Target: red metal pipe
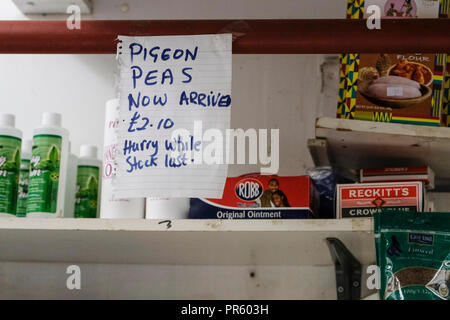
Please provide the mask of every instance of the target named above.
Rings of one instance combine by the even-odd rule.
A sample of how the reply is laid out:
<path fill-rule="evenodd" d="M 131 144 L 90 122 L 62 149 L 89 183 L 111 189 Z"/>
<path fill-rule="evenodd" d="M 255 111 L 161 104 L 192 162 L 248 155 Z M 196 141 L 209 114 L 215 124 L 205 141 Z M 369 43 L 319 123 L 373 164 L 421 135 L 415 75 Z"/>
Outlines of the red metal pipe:
<path fill-rule="evenodd" d="M 0 53 L 74 53 L 87 54 L 116 53 L 115 41 L 118 35 L 183 35 L 233 32 L 236 38 L 233 44 L 233 54 L 298 54 L 355 52 L 362 53 L 384 53 L 405 52 L 440 53 L 450 52 L 450 19 L 434 19 L 382 20 L 380 30 L 368 30 L 365 20 L 352 20 L 342 19 L 334 20 L 312 19 L 310 20 L 181 20 L 169 21 L 165 20 L 147 21 L 134 20 L 96 21 L 82 21 L 80 30 L 68 30 L 65 21 L 0 21 Z"/>

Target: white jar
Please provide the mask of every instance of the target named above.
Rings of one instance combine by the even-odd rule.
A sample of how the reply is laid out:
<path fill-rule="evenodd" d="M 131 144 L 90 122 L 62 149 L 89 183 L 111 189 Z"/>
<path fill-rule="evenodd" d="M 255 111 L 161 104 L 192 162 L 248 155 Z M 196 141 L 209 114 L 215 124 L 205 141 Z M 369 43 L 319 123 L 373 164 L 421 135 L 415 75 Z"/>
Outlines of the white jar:
<path fill-rule="evenodd" d="M 100 217 L 108 219 L 143 219 L 144 217 L 145 198 L 135 198 L 131 199 L 117 198 L 113 198 L 112 177 L 115 175 L 117 166 L 116 162 L 117 136 L 118 121 L 119 101 L 118 99 L 114 99 L 107 101 L 106 106 L 104 139 L 103 162 L 102 185 L 101 198 Z"/>

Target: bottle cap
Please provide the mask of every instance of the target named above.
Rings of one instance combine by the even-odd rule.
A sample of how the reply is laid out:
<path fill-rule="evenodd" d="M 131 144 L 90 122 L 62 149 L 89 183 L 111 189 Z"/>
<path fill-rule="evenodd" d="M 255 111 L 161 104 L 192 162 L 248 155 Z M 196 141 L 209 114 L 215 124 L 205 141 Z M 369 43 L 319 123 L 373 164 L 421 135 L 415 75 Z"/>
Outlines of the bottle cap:
<path fill-rule="evenodd" d="M 97 147 L 92 145 L 86 145 L 86 144 L 80 146 L 80 157 L 93 158 L 97 158 Z"/>
<path fill-rule="evenodd" d="M 1 113 L 0 116 L 0 126 L 9 127 L 15 127 L 15 117 L 13 114 L 9 114 Z"/>
<path fill-rule="evenodd" d="M 106 102 L 106 108 L 107 110 L 110 109 L 114 110 L 115 109 L 119 107 L 119 99 L 115 98 L 116 99 L 111 99 Z"/>
<path fill-rule="evenodd" d="M 22 140 L 22 153 L 26 153 L 31 154 L 32 152 L 32 140 L 27 139 L 23 139 L 25 140 Z"/>
<path fill-rule="evenodd" d="M 58 113 L 44 112 L 42 118 L 42 125 L 45 126 L 52 126 L 61 127 L 61 114 Z"/>

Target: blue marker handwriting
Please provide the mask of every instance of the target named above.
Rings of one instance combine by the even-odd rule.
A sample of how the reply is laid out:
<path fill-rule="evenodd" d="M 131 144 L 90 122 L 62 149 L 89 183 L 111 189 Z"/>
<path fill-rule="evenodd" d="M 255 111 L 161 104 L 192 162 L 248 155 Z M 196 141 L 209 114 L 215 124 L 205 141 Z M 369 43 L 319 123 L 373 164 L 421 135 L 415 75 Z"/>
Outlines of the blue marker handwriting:
<path fill-rule="evenodd" d="M 199 152 L 201 150 L 200 147 L 202 142 L 200 140 L 196 141 L 195 141 L 193 136 L 190 135 L 188 138 L 188 141 L 184 141 L 181 135 L 178 135 L 177 137 L 171 140 L 165 140 L 165 147 L 167 151 L 179 152 L 190 151 L 195 151 Z"/>
<path fill-rule="evenodd" d="M 149 153 L 151 154 L 149 155 L 155 156 L 158 154 L 159 148 L 159 141 L 157 140 L 151 140 L 143 139 L 139 142 L 135 142 L 131 140 L 127 139 L 125 139 L 123 151 L 124 156 L 125 155 L 133 153 L 140 151 L 145 151 L 149 150 L 154 152 Z"/>
<path fill-rule="evenodd" d="M 136 170 L 141 170 L 146 167 L 153 167 L 158 166 L 156 162 L 158 158 L 153 155 L 149 155 L 149 159 L 143 160 L 138 160 L 136 156 L 127 156 L 126 161 L 129 166 L 127 170 L 128 174 Z"/>
<path fill-rule="evenodd" d="M 203 92 L 192 90 L 192 85 L 195 84 L 193 62 L 199 59 L 200 54 L 199 47 L 194 44 L 189 48 L 170 48 L 156 45 L 147 47 L 134 41 L 128 47 L 130 53 L 129 82 L 131 86 L 127 93 L 128 107 L 127 123 L 127 132 L 137 134 L 139 136 L 125 139 L 122 151 L 126 161 L 126 171 L 130 173 L 152 167 L 178 168 L 186 166 L 194 162 L 193 153 L 202 151 L 202 140 L 194 139 L 193 135 L 158 139 L 158 135 L 152 135 L 153 130 L 166 130 L 173 129 L 175 125 L 174 121 L 168 117 L 163 117 L 155 110 L 168 110 L 167 107 L 179 106 L 181 111 L 188 107 L 211 107 L 226 108 L 231 106 L 231 95 L 207 90 Z M 144 134 L 147 138 L 143 139 L 143 133 L 148 131 L 148 135 Z M 186 85 L 178 91 L 174 89 Z M 148 112 L 154 109 L 155 114 Z M 202 74 L 200 69 L 197 74 Z"/>
<path fill-rule="evenodd" d="M 162 48 L 159 46 L 155 46 L 151 48 L 146 48 L 141 44 L 134 42 L 129 45 L 131 64 L 138 57 L 142 59 L 142 61 L 148 61 L 154 63 L 161 61 L 176 60 L 189 61 L 195 61 L 197 57 L 198 53 L 198 46 L 192 49 L 170 48 Z"/>
<path fill-rule="evenodd" d="M 230 95 L 223 95 L 220 93 L 215 93 L 212 91 L 209 92 L 209 94 L 203 93 L 199 93 L 195 91 L 192 91 L 188 93 L 185 90 L 180 94 L 179 105 L 182 106 L 197 105 L 205 107 L 229 107 L 231 104 L 231 99 Z"/>
<path fill-rule="evenodd" d="M 155 127 L 156 130 L 165 129 L 171 129 L 175 124 L 173 120 L 169 118 L 162 118 L 157 121 L 155 126 L 153 125 L 155 124 L 150 121 L 150 118 L 143 116 L 142 118 L 139 112 L 135 112 L 131 118 L 129 123 L 128 132 L 133 132 L 145 130 L 149 128 Z M 138 122 L 139 118 L 141 120 Z"/>
<path fill-rule="evenodd" d="M 139 108 L 140 106 L 145 107 L 150 106 L 148 105 L 153 104 L 153 106 L 165 106 L 167 102 L 167 95 L 165 92 L 163 95 L 159 95 L 155 94 L 151 97 L 146 95 L 141 96 L 141 92 L 138 92 L 137 96 L 135 96 L 131 93 L 129 93 L 128 98 L 128 108 L 130 112 L 133 107 L 135 108 Z"/>

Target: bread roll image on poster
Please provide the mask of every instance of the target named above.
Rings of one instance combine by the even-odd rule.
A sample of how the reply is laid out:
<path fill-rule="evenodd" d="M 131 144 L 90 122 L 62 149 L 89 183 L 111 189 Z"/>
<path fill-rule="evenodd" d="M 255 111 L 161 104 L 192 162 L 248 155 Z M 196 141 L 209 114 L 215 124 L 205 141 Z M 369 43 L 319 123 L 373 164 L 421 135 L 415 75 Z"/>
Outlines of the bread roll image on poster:
<path fill-rule="evenodd" d="M 404 85 L 398 84 L 390 84 L 380 83 L 378 84 L 373 84 L 368 87 L 368 93 L 375 97 L 379 98 L 392 99 L 401 99 L 416 98 L 421 96 L 420 90 L 411 86 Z"/>
<path fill-rule="evenodd" d="M 378 78 L 371 83 L 374 84 L 385 84 L 390 85 L 394 84 L 397 85 L 401 85 L 413 87 L 417 89 L 420 89 L 420 84 L 416 81 L 401 77 L 397 76 L 387 76 L 379 78 Z"/>

